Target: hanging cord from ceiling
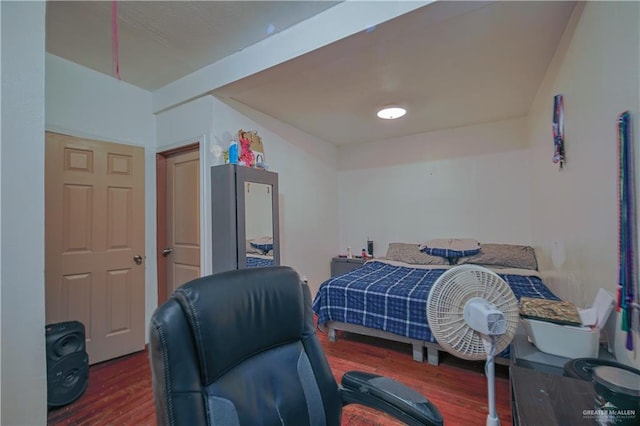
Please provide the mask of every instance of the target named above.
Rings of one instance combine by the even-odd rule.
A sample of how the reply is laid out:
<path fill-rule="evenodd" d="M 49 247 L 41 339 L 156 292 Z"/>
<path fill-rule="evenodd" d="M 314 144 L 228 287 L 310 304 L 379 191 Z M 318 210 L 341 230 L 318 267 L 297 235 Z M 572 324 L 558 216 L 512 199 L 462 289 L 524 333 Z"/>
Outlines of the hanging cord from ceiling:
<path fill-rule="evenodd" d="M 113 0 L 112 3 L 112 71 L 115 77 L 119 80 L 121 80 L 119 64 L 119 49 L 118 26 L 118 7 L 117 0 Z"/>

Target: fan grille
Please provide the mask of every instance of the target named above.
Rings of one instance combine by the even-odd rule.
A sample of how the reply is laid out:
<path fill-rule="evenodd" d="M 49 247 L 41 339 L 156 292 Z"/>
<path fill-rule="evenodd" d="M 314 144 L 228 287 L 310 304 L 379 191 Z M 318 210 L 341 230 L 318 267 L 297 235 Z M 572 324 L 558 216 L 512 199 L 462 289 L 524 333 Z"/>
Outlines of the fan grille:
<path fill-rule="evenodd" d="M 496 353 L 500 352 L 508 346 L 515 334 L 519 318 L 518 301 L 507 283 L 496 274 L 488 269 L 474 265 L 461 265 L 446 271 L 434 284 L 429 294 L 427 306 L 427 315 L 431 332 L 441 346 L 449 352 L 461 358 L 472 360 L 479 360 L 488 358 L 481 334 L 468 326 L 463 317 L 463 312 L 466 302 L 472 298 L 479 297 L 495 305 L 504 315 L 507 322 L 507 331 L 496 338 Z"/>

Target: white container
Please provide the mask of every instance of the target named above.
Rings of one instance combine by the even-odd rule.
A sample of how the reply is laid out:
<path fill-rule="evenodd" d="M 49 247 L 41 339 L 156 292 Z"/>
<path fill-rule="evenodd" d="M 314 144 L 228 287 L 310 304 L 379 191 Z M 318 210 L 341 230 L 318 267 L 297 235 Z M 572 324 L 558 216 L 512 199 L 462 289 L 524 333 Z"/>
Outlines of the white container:
<path fill-rule="evenodd" d="M 560 325 L 548 322 L 522 318 L 522 322 L 529 337 L 538 350 L 553 355 L 569 358 L 597 358 L 599 350 L 600 329 L 574 326 Z"/>
<path fill-rule="evenodd" d="M 530 339 L 539 351 L 554 355 L 569 358 L 597 358 L 599 353 L 600 331 L 604 326 L 613 308 L 614 302 L 612 295 L 600 288 L 591 308 L 579 311 L 584 326 L 571 326 L 555 324 L 550 322 L 521 318 L 526 331 Z"/>

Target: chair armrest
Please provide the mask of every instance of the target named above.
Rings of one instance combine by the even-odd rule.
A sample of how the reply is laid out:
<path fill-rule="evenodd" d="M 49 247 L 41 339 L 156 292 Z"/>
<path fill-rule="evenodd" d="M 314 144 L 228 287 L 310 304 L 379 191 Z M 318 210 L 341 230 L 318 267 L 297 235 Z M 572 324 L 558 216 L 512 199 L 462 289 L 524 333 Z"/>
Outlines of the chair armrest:
<path fill-rule="evenodd" d="M 410 425 L 443 426 L 443 419 L 437 408 L 424 396 L 405 385 L 392 379 L 386 377 L 359 371 L 351 371 L 344 374 L 342 381 L 341 392 L 344 405 L 355 403 L 367 406 L 389 414 Z"/>

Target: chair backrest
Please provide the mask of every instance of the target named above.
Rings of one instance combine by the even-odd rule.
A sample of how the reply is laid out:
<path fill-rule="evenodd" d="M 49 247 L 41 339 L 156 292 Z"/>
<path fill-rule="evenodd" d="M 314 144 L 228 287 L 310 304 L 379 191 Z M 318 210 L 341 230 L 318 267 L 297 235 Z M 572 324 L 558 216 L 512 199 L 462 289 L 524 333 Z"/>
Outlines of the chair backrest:
<path fill-rule="evenodd" d="M 156 411 L 159 424 L 219 425 L 250 424 L 295 424 L 324 425 L 340 424 L 342 402 L 337 385 L 316 335 L 309 290 L 293 269 L 285 266 L 236 270 L 197 279 L 182 286 L 152 315 L 150 327 L 150 355 Z"/>

